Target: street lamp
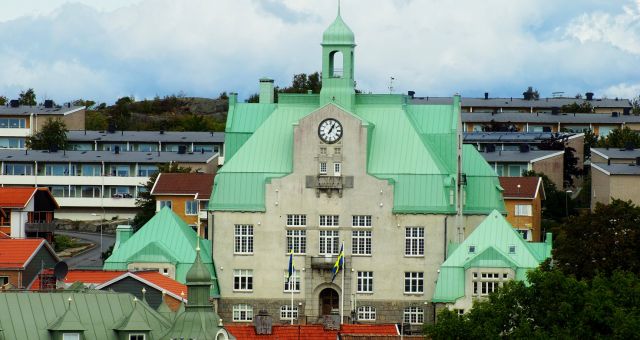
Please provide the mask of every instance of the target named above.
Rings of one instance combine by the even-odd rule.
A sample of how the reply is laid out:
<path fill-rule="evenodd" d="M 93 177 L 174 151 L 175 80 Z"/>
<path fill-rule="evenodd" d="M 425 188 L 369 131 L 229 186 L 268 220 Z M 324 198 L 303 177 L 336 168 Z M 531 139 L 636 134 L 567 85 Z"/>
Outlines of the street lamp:
<path fill-rule="evenodd" d="M 565 207 L 566 217 L 568 217 L 568 197 L 571 193 L 572 195 L 572 190 L 566 190 L 565 193 Z"/>
<path fill-rule="evenodd" d="M 104 218 L 101 218 L 100 221 L 100 262 L 102 263 L 103 244 L 103 222 Z M 99 214 L 93 213 L 90 215 L 95 216 L 100 216 Z"/>

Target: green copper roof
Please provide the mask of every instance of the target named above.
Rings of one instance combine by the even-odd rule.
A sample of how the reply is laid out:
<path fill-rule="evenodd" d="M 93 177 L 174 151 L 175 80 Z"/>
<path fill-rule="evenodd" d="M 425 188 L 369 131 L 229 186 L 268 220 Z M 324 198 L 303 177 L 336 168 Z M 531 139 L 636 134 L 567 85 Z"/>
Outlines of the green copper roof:
<path fill-rule="evenodd" d="M 82 331 L 86 330 L 85 326 L 81 323 L 78 317 L 75 312 L 71 309 L 71 305 L 72 301 L 70 301 L 64 314 L 57 320 L 52 323 L 48 328 L 51 331 Z"/>
<path fill-rule="evenodd" d="M 193 311 L 187 310 L 178 315 L 172 327 L 161 339 L 187 339 L 210 340 L 215 340 L 218 332 L 224 330 L 218 326 L 220 318 L 213 310 L 211 307 L 209 310 L 205 311 L 201 310 Z"/>
<path fill-rule="evenodd" d="M 189 286 L 189 284 L 200 283 L 211 284 L 211 275 L 209 271 L 206 267 L 201 260 L 200 254 L 200 250 L 197 250 L 196 254 L 196 258 L 194 261 L 194 263 L 187 273 L 186 278 L 186 282 Z"/>
<path fill-rule="evenodd" d="M 139 306 L 143 303 L 134 299 L 134 307 L 129 314 L 122 318 L 122 320 L 112 329 L 119 331 L 150 331 L 151 329 L 144 315 L 144 310 Z"/>
<path fill-rule="evenodd" d="M 0 327 L 3 331 L 0 335 L 0 339 L 14 339 L 47 340 L 51 339 L 50 329 L 65 331 L 79 330 L 69 322 L 75 323 L 75 318 L 83 327 L 84 339 L 109 340 L 121 339 L 117 330 L 113 330 L 134 308 L 133 296 L 129 294 L 100 291 L 89 291 L 81 293 L 54 292 L 50 293 L 20 292 L 6 292 L 0 294 L 0 309 L 5 312 L 0 313 Z M 138 312 L 148 325 L 150 329 L 148 338 L 158 339 L 169 330 L 171 324 L 150 307 L 138 302 Z M 68 313 L 68 297 L 73 298 Z M 60 325 L 55 322 L 62 319 Z"/>
<path fill-rule="evenodd" d="M 471 234 L 462 244 L 450 246 L 453 250 L 441 267 L 432 302 L 452 302 L 464 296 L 465 270 L 469 268 L 512 268 L 516 274 L 516 279 L 526 281 L 526 270 L 534 269 L 551 254 L 551 239 L 549 235 L 547 243 L 527 243 L 520 235 L 498 211 L 493 211 Z M 515 247 L 515 253 L 508 252 L 510 245 Z M 476 249 L 472 254 L 469 250 L 471 245 Z"/>
<path fill-rule="evenodd" d="M 175 314 L 168 305 L 165 300 L 165 292 L 163 292 L 162 295 L 162 299 L 161 304 L 157 307 L 157 312 L 164 317 L 169 321 L 172 322 L 174 319 Z"/>
<path fill-rule="evenodd" d="M 195 231 L 167 207 L 160 211 L 128 240 L 119 246 L 105 262 L 104 270 L 126 270 L 129 263 L 139 262 L 154 263 L 170 263 L 176 266 L 175 280 L 186 284 L 186 275 L 194 262 L 196 255 L 196 241 L 198 237 Z M 212 285 L 211 290 L 212 296 L 218 296 L 219 292 L 212 257 L 211 242 L 201 239 L 200 246 L 203 254 L 202 261 L 211 274 Z"/>
<path fill-rule="evenodd" d="M 340 13 L 338 13 L 337 17 L 331 25 L 325 30 L 323 34 L 322 45 L 355 45 L 355 36 L 353 32 L 343 20 L 341 17 Z"/>

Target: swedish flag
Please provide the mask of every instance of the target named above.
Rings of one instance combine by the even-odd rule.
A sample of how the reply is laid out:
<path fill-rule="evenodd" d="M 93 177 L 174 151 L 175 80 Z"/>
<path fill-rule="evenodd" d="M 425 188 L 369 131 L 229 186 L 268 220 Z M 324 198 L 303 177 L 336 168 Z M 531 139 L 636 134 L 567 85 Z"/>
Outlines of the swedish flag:
<path fill-rule="evenodd" d="M 333 274 L 332 278 L 332 282 L 334 281 L 339 271 L 344 269 L 344 258 L 343 245 L 342 243 L 340 250 L 337 260 L 334 265 L 332 269 L 332 274 Z"/>
<path fill-rule="evenodd" d="M 288 272 L 287 281 L 289 282 L 295 271 L 295 269 L 293 261 L 293 250 L 291 250 L 290 253 L 289 261 L 288 266 Z"/>

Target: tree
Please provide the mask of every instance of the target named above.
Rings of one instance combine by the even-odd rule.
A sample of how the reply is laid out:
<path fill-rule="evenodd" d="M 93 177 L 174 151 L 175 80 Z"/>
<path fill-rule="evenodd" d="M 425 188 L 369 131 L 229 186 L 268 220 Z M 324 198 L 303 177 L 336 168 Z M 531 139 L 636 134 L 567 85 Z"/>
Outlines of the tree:
<path fill-rule="evenodd" d="M 37 104 L 36 101 L 36 96 L 34 90 L 30 87 L 28 90 L 20 92 L 19 99 L 21 105 L 26 105 L 33 106 Z"/>
<path fill-rule="evenodd" d="M 563 221 L 567 216 L 575 213 L 574 207 L 575 203 L 565 191 L 559 190 L 555 184 L 543 173 L 536 173 L 534 170 L 523 172 L 522 175 L 528 177 L 542 177 L 543 186 L 545 193 L 545 198 L 542 202 L 542 215 L 543 219 L 558 222 Z"/>
<path fill-rule="evenodd" d="M 257 93 L 255 93 L 251 95 L 244 101 L 247 103 L 259 103 L 259 94 Z"/>
<path fill-rule="evenodd" d="M 584 131 L 584 160 L 590 160 L 591 151 L 589 150 L 593 147 L 596 147 L 598 143 L 598 135 L 595 134 L 592 130 L 588 129 Z"/>
<path fill-rule="evenodd" d="M 622 129 L 618 128 L 611 131 L 605 138 L 601 138 L 598 142 L 598 147 L 625 148 L 627 144 L 631 144 L 635 147 L 640 147 L 640 135 L 638 132 L 631 130 L 626 124 Z"/>
<path fill-rule="evenodd" d="M 434 325 L 426 325 L 425 330 L 427 336 L 434 339 L 492 339 L 499 338 L 528 339 L 549 339 L 636 338 L 640 331 L 640 315 L 637 311 L 637 306 L 640 299 L 640 278 L 634 273 L 616 271 L 610 276 L 597 275 L 593 280 L 580 280 L 546 266 L 528 274 L 529 286 L 520 281 L 510 281 L 489 296 L 488 300 L 475 302 L 472 310 L 460 317 L 448 309 L 438 314 L 438 322 Z"/>
<path fill-rule="evenodd" d="M 2 106 L 6 105 L 6 104 L 8 100 L 9 99 L 5 96 L 0 96 L 0 106 Z"/>
<path fill-rule="evenodd" d="M 556 243 L 553 256 L 558 268 L 567 274 L 574 275 L 579 278 L 593 278 L 598 272 L 609 276 L 616 270 L 625 270 L 640 274 L 640 208 L 631 203 L 615 199 L 608 205 L 598 204 L 594 211 L 577 216 L 570 217 L 564 225 L 556 231 Z"/>
<path fill-rule="evenodd" d="M 121 130 L 126 130 L 129 126 L 131 115 L 131 110 L 130 106 L 134 103 L 133 97 L 126 96 L 118 99 L 115 104 L 111 109 L 111 119 L 116 129 Z"/>
<path fill-rule="evenodd" d="M 539 97 L 539 93 L 536 89 L 535 91 L 532 86 L 529 86 L 525 92 L 523 92 L 523 98 L 526 100 L 538 100 L 540 96 Z"/>
<path fill-rule="evenodd" d="M 67 134 L 68 130 L 65 124 L 62 120 L 49 118 L 42 127 L 40 131 L 29 137 L 27 137 L 26 146 L 31 149 L 40 150 L 64 150 L 67 146 Z"/>
<path fill-rule="evenodd" d="M 316 72 L 308 75 L 304 73 L 294 75 L 293 77 L 291 86 L 280 89 L 278 92 L 283 93 L 307 93 L 310 89 L 314 93 L 319 93 L 322 85 L 321 80 L 320 72 Z"/>
<path fill-rule="evenodd" d="M 175 163 L 170 163 L 168 164 L 163 164 L 159 165 L 157 173 L 151 176 L 144 186 L 145 190 L 140 191 L 137 199 L 136 200 L 136 205 L 140 210 L 135 216 L 133 222 L 133 227 L 136 231 L 146 223 L 155 215 L 156 209 L 156 199 L 151 195 L 151 191 L 155 183 L 159 173 L 189 173 L 192 169 L 188 167 L 182 167 Z"/>
<path fill-rule="evenodd" d="M 632 113 L 635 115 L 640 115 L 640 95 L 637 96 L 637 97 L 632 100 Z"/>
<path fill-rule="evenodd" d="M 578 104 L 575 102 L 561 106 L 560 110 L 564 113 L 591 113 L 593 112 L 593 108 L 591 104 L 590 103 L 585 101 L 581 104 Z"/>
<path fill-rule="evenodd" d="M 563 161 L 564 165 L 563 170 L 563 180 L 565 188 L 569 188 L 574 187 L 574 180 L 583 176 L 583 172 L 578 166 L 578 159 L 575 155 L 576 150 L 571 147 L 565 147 L 563 157 Z"/>
<path fill-rule="evenodd" d="M 87 110 L 88 109 L 91 109 L 96 103 L 95 101 L 91 100 L 84 100 L 80 98 L 72 102 L 73 105 L 78 106 L 85 106 Z"/>
<path fill-rule="evenodd" d="M 517 132 L 518 130 L 517 126 L 514 124 L 510 122 L 496 122 L 496 121 L 492 119 L 489 123 L 483 125 L 482 127 L 482 131 L 487 132 Z"/>

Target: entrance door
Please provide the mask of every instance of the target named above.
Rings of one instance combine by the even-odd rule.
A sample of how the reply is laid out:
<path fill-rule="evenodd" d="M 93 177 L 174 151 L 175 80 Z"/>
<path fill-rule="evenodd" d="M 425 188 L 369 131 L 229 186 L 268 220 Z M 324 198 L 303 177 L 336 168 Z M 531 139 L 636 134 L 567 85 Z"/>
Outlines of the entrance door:
<path fill-rule="evenodd" d="M 319 297 L 320 303 L 320 307 L 321 315 L 330 315 L 333 310 L 339 310 L 339 295 L 334 289 L 330 288 L 326 288 L 321 291 Z"/>

